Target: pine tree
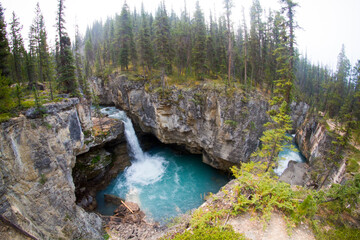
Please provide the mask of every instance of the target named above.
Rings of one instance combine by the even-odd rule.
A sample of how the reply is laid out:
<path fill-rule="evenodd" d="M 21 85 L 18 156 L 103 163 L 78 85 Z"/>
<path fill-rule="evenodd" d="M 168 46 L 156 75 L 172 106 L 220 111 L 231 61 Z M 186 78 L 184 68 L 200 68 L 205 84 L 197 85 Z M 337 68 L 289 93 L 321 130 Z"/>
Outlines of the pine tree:
<path fill-rule="evenodd" d="M 22 64 L 24 56 L 24 51 L 23 40 L 21 34 L 22 25 L 21 27 L 19 21 L 19 20 L 13 11 L 12 16 L 12 22 L 10 23 L 11 29 L 11 49 L 13 57 L 13 78 L 14 82 L 20 83 L 23 81 L 22 74 Z"/>
<path fill-rule="evenodd" d="M 8 40 L 6 36 L 6 25 L 4 17 L 4 10 L 1 4 L 0 2 L 0 75 L 7 77 L 10 73 L 9 66 L 9 45 Z"/>
<path fill-rule="evenodd" d="M 76 77 L 77 77 L 80 87 L 80 88 L 85 96 L 90 97 L 91 97 L 91 95 L 89 91 L 89 87 L 87 83 L 86 79 L 83 74 L 83 63 L 80 51 L 81 46 L 81 42 L 82 42 L 78 27 L 78 25 L 76 25 L 75 30 L 75 47 L 74 51 L 75 53 L 75 57 Z"/>
<path fill-rule="evenodd" d="M 204 17 L 202 12 L 200 8 L 199 1 L 197 1 L 196 4 L 194 16 L 193 21 L 194 41 L 192 53 L 193 57 L 193 59 L 192 63 L 194 67 L 195 76 L 199 79 L 203 79 L 204 77 L 205 68 L 206 54 L 206 29 Z"/>
<path fill-rule="evenodd" d="M 157 63 L 161 70 L 162 87 L 165 88 L 165 74 L 172 74 L 172 53 L 171 42 L 170 25 L 164 2 L 162 2 L 159 7 L 156 14 L 155 25 L 155 47 L 156 51 Z"/>
<path fill-rule="evenodd" d="M 283 101 L 278 111 L 275 115 L 271 116 L 272 122 L 269 122 L 264 125 L 269 130 L 264 131 L 262 136 L 260 140 L 262 144 L 260 149 L 258 149 L 254 154 L 253 152 L 252 156 L 258 156 L 264 159 L 267 164 L 266 172 L 272 167 L 278 163 L 279 157 L 279 153 L 283 150 L 285 146 L 291 139 L 291 137 L 286 136 L 286 131 L 292 130 L 292 122 L 290 117 L 287 113 L 287 107 L 288 109 L 287 102 Z"/>
<path fill-rule="evenodd" d="M 120 46 L 120 51 L 119 62 L 122 70 L 128 70 L 129 64 L 131 59 L 134 66 L 135 68 L 136 66 L 136 58 L 137 60 L 136 53 L 134 39 L 133 35 L 132 28 L 131 18 L 127 3 L 125 2 L 122 8 L 121 14 L 119 18 L 119 28 L 118 37 Z"/>
<path fill-rule="evenodd" d="M 142 3 L 141 12 L 141 25 L 139 33 L 139 43 L 140 61 L 143 68 L 145 78 L 146 73 L 150 71 L 152 67 L 154 59 L 153 57 L 153 53 L 150 35 L 150 30 L 148 20 L 146 15 L 145 12 L 143 4 Z"/>
<path fill-rule="evenodd" d="M 65 6 L 64 5 L 64 0 L 58 0 L 57 25 L 57 31 L 58 31 L 56 44 L 57 56 L 57 69 L 59 86 L 60 90 L 65 93 L 69 93 L 73 95 L 78 95 L 77 88 L 78 88 L 75 74 L 75 70 L 74 61 L 71 49 L 71 44 L 70 39 L 67 35 L 66 30 L 64 24 L 65 24 L 64 13 Z"/>
<path fill-rule="evenodd" d="M 231 10 L 233 6 L 233 4 L 232 0 L 224 0 L 224 5 L 226 17 L 227 27 L 228 46 L 228 83 L 226 84 L 230 85 L 231 72 L 232 60 L 232 47 L 231 28 L 231 23 L 230 18 L 231 14 Z"/>

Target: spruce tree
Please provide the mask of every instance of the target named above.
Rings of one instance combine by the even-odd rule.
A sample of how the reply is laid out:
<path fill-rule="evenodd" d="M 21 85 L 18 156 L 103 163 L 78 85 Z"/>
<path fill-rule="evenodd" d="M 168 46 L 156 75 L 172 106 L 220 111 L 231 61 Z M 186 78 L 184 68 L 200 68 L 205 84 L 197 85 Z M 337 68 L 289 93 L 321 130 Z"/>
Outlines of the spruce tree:
<path fill-rule="evenodd" d="M 269 167 L 273 167 L 278 163 L 279 157 L 279 153 L 284 149 L 286 144 L 292 139 L 286 135 L 286 132 L 292 129 L 292 122 L 290 117 L 287 113 L 288 106 L 286 102 L 287 101 L 283 101 L 277 113 L 271 116 L 272 121 L 267 123 L 264 125 L 268 130 L 264 131 L 262 136 L 260 139 L 261 143 L 261 148 L 251 155 L 254 156 L 258 156 L 264 159 L 267 164 L 266 172 L 271 168 Z"/>
<path fill-rule="evenodd" d="M 134 39 L 132 29 L 131 17 L 127 3 L 125 2 L 122 8 L 121 14 L 119 18 L 119 24 L 118 39 L 120 45 L 120 49 L 119 62 L 122 70 L 128 70 L 128 69 L 130 62 L 130 58 L 135 68 L 136 61 L 135 63 L 136 58 L 135 47 Z"/>
<path fill-rule="evenodd" d="M 172 74 L 172 53 L 171 42 L 170 25 L 164 2 L 162 2 L 159 7 L 156 14 L 155 25 L 155 44 L 157 60 L 157 63 L 161 70 L 162 87 L 165 87 L 165 74 Z"/>
<path fill-rule="evenodd" d="M 66 30 L 64 25 L 65 21 L 64 15 L 65 17 L 64 8 L 65 10 L 64 0 L 58 0 L 58 9 L 57 16 L 56 21 L 57 19 L 57 25 L 56 25 L 58 33 L 57 32 L 56 49 L 57 69 L 59 88 L 62 92 L 67 93 L 74 95 L 78 95 L 78 87 L 76 78 L 75 74 L 75 70 L 74 61 L 71 49 L 71 44 L 70 39 L 67 35 Z"/>
<path fill-rule="evenodd" d="M 22 72 L 22 67 L 24 56 L 24 51 L 23 40 L 21 35 L 21 31 L 22 27 L 20 24 L 19 20 L 16 15 L 14 11 L 12 14 L 12 20 L 10 24 L 11 28 L 11 50 L 13 57 L 13 78 L 14 82 L 20 83 L 23 81 Z"/>
<path fill-rule="evenodd" d="M 147 17 L 145 13 L 144 7 L 142 3 L 141 14 L 141 25 L 139 33 L 139 43 L 140 61 L 143 68 L 144 76 L 151 70 L 154 61 L 153 54 L 152 46 L 151 42 L 150 29 Z"/>
<path fill-rule="evenodd" d="M 203 79 L 204 77 L 205 68 L 206 54 L 206 29 L 204 17 L 202 12 L 200 8 L 199 1 L 197 1 L 196 4 L 193 22 L 194 22 L 193 30 L 194 32 L 194 43 L 192 52 L 193 58 L 192 65 L 193 63 L 195 75 L 199 79 Z"/>
<path fill-rule="evenodd" d="M 9 76 L 10 72 L 9 65 L 9 45 L 8 40 L 6 34 L 6 23 L 4 17 L 4 10 L 0 2 L 0 75 L 5 76 Z"/>
<path fill-rule="evenodd" d="M 227 27 L 228 46 L 228 83 L 226 84 L 230 85 L 231 72 L 232 60 L 232 46 L 231 27 L 231 22 L 230 18 L 231 14 L 231 10 L 233 6 L 233 4 L 232 0 L 224 0 L 224 5 L 226 17 Z"/>

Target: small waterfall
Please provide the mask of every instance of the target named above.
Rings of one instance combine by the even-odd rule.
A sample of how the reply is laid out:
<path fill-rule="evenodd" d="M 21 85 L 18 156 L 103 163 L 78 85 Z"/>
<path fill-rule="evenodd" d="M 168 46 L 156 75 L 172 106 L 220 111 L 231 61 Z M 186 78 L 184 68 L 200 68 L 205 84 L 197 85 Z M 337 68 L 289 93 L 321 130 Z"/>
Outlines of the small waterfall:
<path fill-rule="evenodd" d="M 139 144 L 139 142 L 135 133 L 131 120 L 127 117 L 125 112 L 119 110 L 114 107 L 109 107 L 101 109 L 101 113 L 106 114 L 111 118 L 117 119 L 123 121 L 125 129 L 125 134 L 129 148 L 131 152 L 131 156 L 133 159 L 140 160 L 144 159 L 144 154 Z"/>
<path fill-rule="evenodd" d="M 104 200 L 104 194 L 111 194 L 123 198 L 127 201 L 136 202 L 145 213 L 148 218 L 164 223 L 165 220 L 199 206 L 203 203 L 203 199 L 199 196 L 207 192 L 217 192 L 229 179 L 222 175 L 214 169 L 202 163 L 200 156 L 192 155 L 177 155 L 170 149 L 163 146 L 156 146 L 147 152 L 143 152 L 140 146 L 131 121 L 124 112 L 112 107 L 106 107 L 101 110 L 102 113 L 107 114 L 110 118 L 114 118 L 123 121 L 125 130 L 125 134 L 131 159 L 131 166 L 128 167 L 113 180 L 106 189 L 100 191 L 97 195 L 98 211 L 111 215 L 114 208 L 109 213 Z"/>
<path fill-rule="evenodd" d="M 132 123 L 130 119 L 127 117 L 125 112 L 119 110 L 114 107 L 108 107 L 101 109 L 101 112 L 108 115 L 111 118 L 117 119 L 123 121 L 125 130 L 125 135 L 129 147 L 132 165 L 125 170 L 126 184 L 129 188 L 136 192 L 135 185 L 140 185 L 142 186 L 154 183 L 161 179 L 166 169 L 167 163 L 165 159 L 161 157 L 155 156 L 151 156 L 143 152 L 141 148 Z"/>

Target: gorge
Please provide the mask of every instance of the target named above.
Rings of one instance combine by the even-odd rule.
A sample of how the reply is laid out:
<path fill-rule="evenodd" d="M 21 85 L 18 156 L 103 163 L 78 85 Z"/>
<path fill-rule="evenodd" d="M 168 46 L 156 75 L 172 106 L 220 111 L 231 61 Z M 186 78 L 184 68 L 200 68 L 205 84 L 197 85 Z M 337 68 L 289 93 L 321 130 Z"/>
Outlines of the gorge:
<path fill-rule="evenodd" d="M 84 100 L 66 99 L 62 102 L 45 105 L 48 114 L 44 117 L 35 116 L 29 110 L 28 114 L 1 124 L 1 160 L 2 166 L 1 214 L 19 228 L 38 239 L 49 238 L 75 238 L 80 236 L 91 239 L 100 239 L 103 234 L 103 220 L 94 213 L 88 213 L 78 206 L 83 199 L 76 199 L 76 189 L 73 180 L 76 174 L 73 170 L 76 160 L 75 156 L 84 154 L 91 148 L 101 147 L 107 142 L 116 141 L 124 142 L 124 123 L 114 120 L 107 120 L 107 134 L 94 133 L 96 118 L 90 114 L 90 107 Z M 165 98 L 157 93 L 148 93 L 145 88 L 145 82 L 130 80 L 125 76 L 114 75 L 105 86 L 94 78 L 94 87 L 103 104 L 114 105 L 125 110 L 133 120 L 136 129 L 155 135 L 162 143 L 182 145 L 189 151 L 196 154 L 202 154 L 202 161 L 218 169 L 224 169 L 250 160 L 251 153 L 257 148 L 264 124 L 268 119 L 266 112 L 268 108 L 267 101 L 257 93 L 251 96 L 243 93 L 235 93 L 232 99 L 213 89 L 172 89 Z M 307 107 L 303 103 L 292 106 L 295 111 L 293 115 L 295 129 L 299 128 L 297 137 L 301 151 L 307 150 L 304 155 L 311 158 L 311 154 L 318 156 L 325 151 L 322 146 L 323 138 L 327 136 L 325 132 L 319 133 L 319 129 L 309 120 L 305 121 L 304 128 L 300 127 L 305 118 Z M 3 236 L 15 239 L 22 239 L 18 231 L 9 226 L 2 232 Z M 107 171 L 117 164 L 109 164 L 105 164 L 100 170 L 100 175 L 107 177 Z M 119 173 L 120 167 L 111 174 L 113 179 Z M 82 193 L 87 201 L 95 196 Z M 314 142 L 309 142 L 310 136 Z M 322 138 L 315 138 L 314 134 Z M 315 148 L 314 143 L 318 144 Z"/>

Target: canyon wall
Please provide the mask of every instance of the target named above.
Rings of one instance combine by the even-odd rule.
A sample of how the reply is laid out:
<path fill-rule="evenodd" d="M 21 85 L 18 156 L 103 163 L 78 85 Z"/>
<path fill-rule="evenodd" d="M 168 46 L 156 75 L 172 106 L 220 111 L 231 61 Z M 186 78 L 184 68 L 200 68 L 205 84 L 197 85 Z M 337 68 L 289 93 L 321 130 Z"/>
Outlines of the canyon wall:
<path fill-rule="evenodd" d="M 335 152 L 337 147 L 334 143 L 337 139 L 337 135 L 327 129 L 326 124 L 316 117 L 312 116 L 308 116 L 298 130 L 296 134 L 296 140 L 303 155 L 307 158 L 309 166 L 307 174 L 304 178 L 304 183 L 308 186 L 318 187 L 322 185 L 327 186 L 333 183 L 340 183 L 345 173 L 346 158 L 338 160 L 330 156 L 330 151 Z"/>
<path fill-rule="evenodd" d="M 217 89 L 216 87 L 204 84 L 189 88 L 184 87 L 152 88 L 143 80 L 130 80 L 125 76 L 114 73 L 105 83 L 100 79 L 92 77 L 92 85 L 95 92 L 101 99 L 102 104 L 114 105 L 126 111 L 136 125 L 137 123 L 142 131 L 154 134 L 161 142 L 169 144 L 176 144 L 184 146 L 192 153 L 202 154 L 204 162 L 218 169 L 228 170 L 231 165 L 249 161 L 251 153 L 255 151 L 259 144 L 259 140 L 264 130 L 263 124 L 270 120 L 266 112 L 269 108 L 267 98 L 263 96 L 264 92 L 256 91 L 249 93 L 238 91 L 228 91 Z M 307 107 L 304 111 L 304 105 L 295 105 L 291 105 L 296 113 L 292 116 L 296 126 L 300 125 L 303 118 L 303 111 L 306 115 Z"/>
<path fill-rule="evenodd" d="M 1 178 L 0 189 L 0 210 L 1 218 L 0 239 L 23 239 L 27 236 L 36 239 L 101 239 L 103 232 L 102 220 L 98 215 L 86 212 L 75 204 L 75 188 L 72 175 L 72 169 L 75 164 L 77 154 L 85 152 L 90 148 L 84 141 L 83 129 L 92 127 L 89 104 L 81 104 L 77 98 L 71 98 L 59 103 L 44 104 L 45 114 L 41 116 L 33 109 L 29 110 L 26 114 L 0 124 L 0 161 L 1 167 L 0 174 Z M 90 145 L 95 143 L 89 141 Z"/>

